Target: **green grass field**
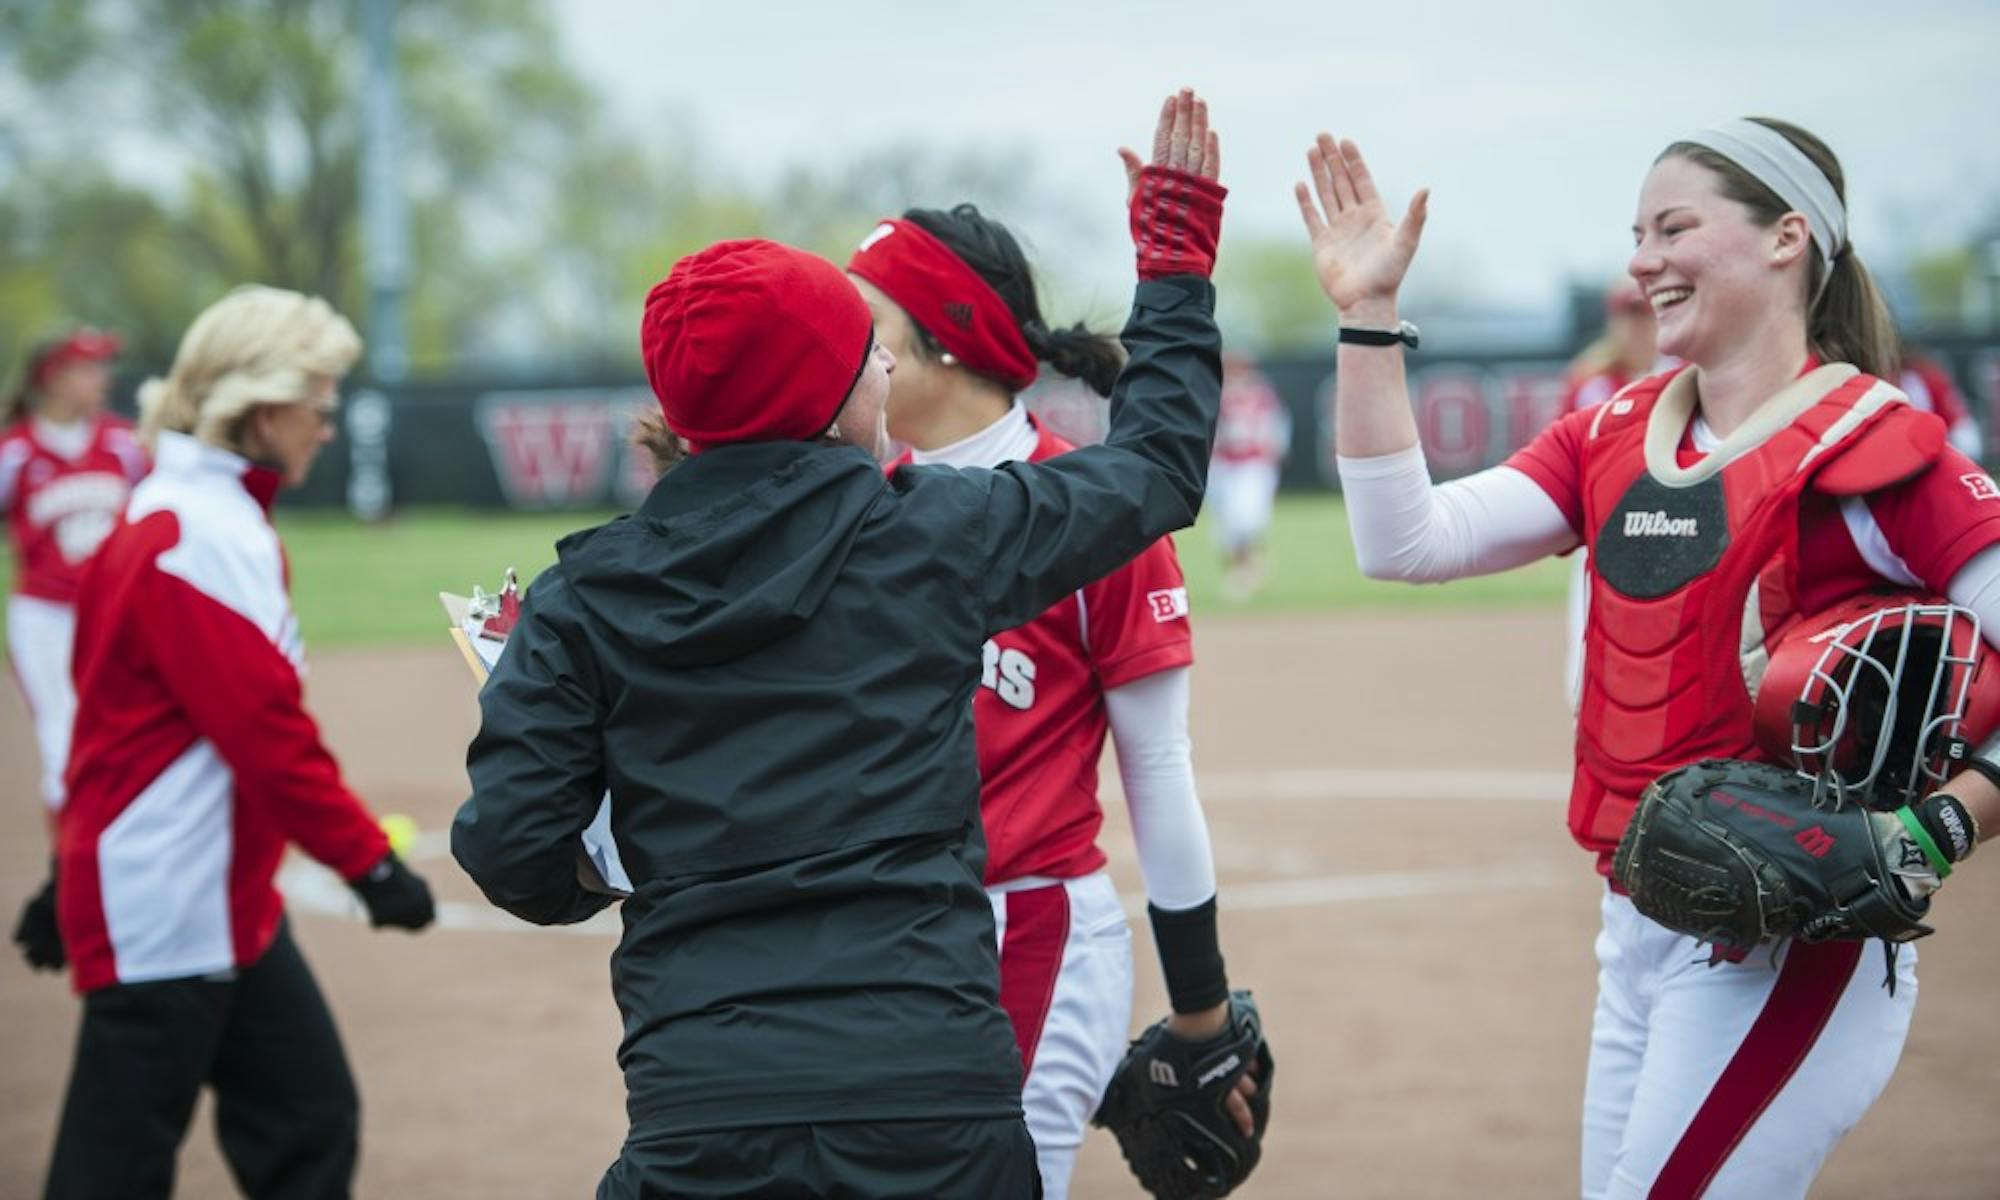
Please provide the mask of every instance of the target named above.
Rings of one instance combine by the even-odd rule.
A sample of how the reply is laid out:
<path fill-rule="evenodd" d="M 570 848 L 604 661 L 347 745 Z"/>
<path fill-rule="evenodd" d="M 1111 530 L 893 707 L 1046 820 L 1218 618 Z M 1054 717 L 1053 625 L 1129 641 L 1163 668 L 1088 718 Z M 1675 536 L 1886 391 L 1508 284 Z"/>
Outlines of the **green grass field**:
<path fill-rule="evenodd" d="M 380 526 L 367 526 L 330 512 L 285 513 L 280 507 L 278 524 L 291 560 L 295 603 L 309 646 L 316 648 L 422 642 L 441 638 L 444 619 L 435 597 L 438 591 L 468 592 L 475 583 L 495 588 L 506 566 L 515 566 L 525 582 L 554 560 L 554 542 L 564 534 L 608 519 L 608 513 L 528 514 L 439 509 L 409 511 Z M 1221 564 L 1205 529 L 1198 527 L 1177 539 L 1194 613 L 1199 614 L 1560 604 L 1568 569 L 1556 560 L 1500 576 L 1422 587 L 1367 581 L 1355 569 L 1341 504 L 1335 496 L 1281 497 L 1271 532 L 1266 586 L 1253 600 L 1231 600 L 1223 592 Z M 0 565 L 0 585 L 6 585 L 10 564 Z"/>

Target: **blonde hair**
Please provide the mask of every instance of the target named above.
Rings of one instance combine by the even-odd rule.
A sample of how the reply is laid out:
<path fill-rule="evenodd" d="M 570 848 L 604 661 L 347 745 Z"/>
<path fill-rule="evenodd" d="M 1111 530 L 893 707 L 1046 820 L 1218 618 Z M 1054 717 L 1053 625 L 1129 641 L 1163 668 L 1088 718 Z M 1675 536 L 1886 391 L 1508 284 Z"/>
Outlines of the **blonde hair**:
<path fill-rule="evenodd" d="M 246 284 L 204 310 L 184 334 L 167 377 L 150 379 L 139 389 L 140 437 L 150 447 L 162 430 L 189 434 L 201 441 L 235 452 L 244 416 L 257 404 L 303 404 L 312 398 L 317 380 L 342 377 L 359 357 L 363 344 L 353 325 L 322 299 L 283 289 Z"/>

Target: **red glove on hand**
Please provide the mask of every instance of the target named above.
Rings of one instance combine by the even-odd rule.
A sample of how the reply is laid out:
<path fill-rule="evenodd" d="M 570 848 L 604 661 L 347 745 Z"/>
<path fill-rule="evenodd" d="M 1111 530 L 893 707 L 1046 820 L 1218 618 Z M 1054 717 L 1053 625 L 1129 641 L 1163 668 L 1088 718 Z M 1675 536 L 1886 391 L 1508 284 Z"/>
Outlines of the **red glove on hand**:
<path fill-rule="evenodd" d="M 1137 271 L 1140 279 L 1151 280 L 1179 274 L 1194 274 L 1206 278 L 1212 273 L 1219 239 L 1226 188 L 1216 182 L 1191 173 L 1150 164 L 1142 169 L 1130 206 L 1130 226 L 1137 252 Z"/>

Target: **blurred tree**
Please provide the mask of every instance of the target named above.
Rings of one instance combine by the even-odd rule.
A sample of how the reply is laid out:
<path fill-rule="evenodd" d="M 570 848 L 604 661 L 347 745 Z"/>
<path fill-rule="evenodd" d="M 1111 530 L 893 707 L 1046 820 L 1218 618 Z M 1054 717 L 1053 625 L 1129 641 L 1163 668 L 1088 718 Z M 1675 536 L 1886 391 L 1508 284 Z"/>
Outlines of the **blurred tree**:
<path fill-rule="evenodd" d="M 319 293 L 358 317 L 364 308 L 357 227 L 361 56 L 353 0 L 0 0 L 0 72 L 30 92 L 0 128 L 0 164 L 10 166 L 0 198 L 0 278 L 0 337 L 16 343 L 53 319 L 89 319 L 133 334 L 136 353 L 157 360 L 171 353 L 173 332 L 227 285 L 253 280 Z M 413 221 L 413 311 L 463 314 L 454 320 L 419 320 L 410 347 L 419 363 L 448 357 L 500 286 L 482 243 L 511 236 L 510 216 L 539 196 L 598 112 L 594 94 L 550 48 L 556 36 L 541 0 L 403 0 L 397 30 L 404 102 L 404 163 Z M 145 192 L 111 174 L 113 165 L 144 177 Z"/>
<path fill-rule="evenodd" d="M 12 368 L 24 342 L 65 322 L 86 321 L 119 329 L 136 365 L 163 366 L 191 316 L 230 286 L 252 280 L 320 293 L 359 320 L 366 315 L 358 193 L 363 63 L 357 0 L 0 0 L 0 367 Z M 594 373 L 635 366 L 637 304 L 673 259 L 722 237 L 777 236 L 842 260 L 873 220 L 908 206 L 973 200 L 1018 231 L 1049 235 L 1035 261 L 1058 268 L 1071 257 L 1079 226 L 1069 211 L 1039 195 L 1027 150 L 951 155 L 908 143 L 877 148 L 824 168 L 792 167 L 756 185 L 734 177 L 706 150 L 693 117 L 662 113 L 635 135 L 612 126 L 600 96 L 564 59 L 547 0 L 401 0 L 395 22 L 404 115 L 401 166 L 411 228 L 407 344 L 413 374 Z"/>
<path fill-rule="evenodd" d="M 1305 238 L 1264 235 L 1232 230 L 1226 233 L 1216 267 L 1217 312 L 1227 343 L 1263 353 L 1331 349 L 1337 327 L 1336 313 L 1319 286 Z"/>

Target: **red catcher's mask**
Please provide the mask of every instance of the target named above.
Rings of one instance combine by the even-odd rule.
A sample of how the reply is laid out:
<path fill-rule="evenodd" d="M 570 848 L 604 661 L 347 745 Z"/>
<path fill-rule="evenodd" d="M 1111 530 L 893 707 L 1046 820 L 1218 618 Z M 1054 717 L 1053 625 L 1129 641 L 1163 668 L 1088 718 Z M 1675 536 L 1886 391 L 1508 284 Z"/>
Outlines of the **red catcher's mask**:
<path fill-rule="evenodd" d="M 1906 592 L 1861 594 L 1798 622 L 1773 648 L 1754 699 L 1754 721 L 1759 746 L 1782 762 L 1789 759 L 1800 772 L 1871 805 L 1893 807 L 1922 798 L 1946 779 L 1969 743 L 1976 743 L 2000 727 L 2000 662 L 1983 641 L 1976 614 L 1936 597 Z"/>

